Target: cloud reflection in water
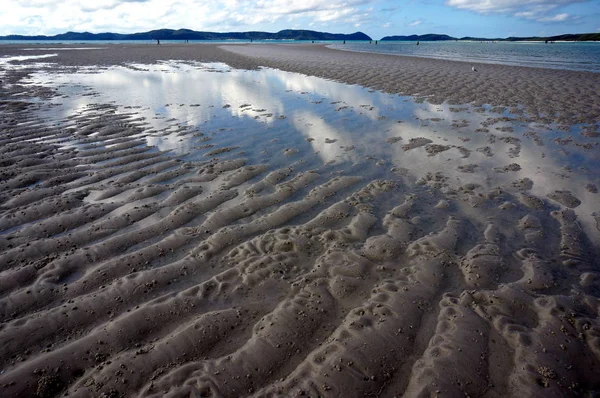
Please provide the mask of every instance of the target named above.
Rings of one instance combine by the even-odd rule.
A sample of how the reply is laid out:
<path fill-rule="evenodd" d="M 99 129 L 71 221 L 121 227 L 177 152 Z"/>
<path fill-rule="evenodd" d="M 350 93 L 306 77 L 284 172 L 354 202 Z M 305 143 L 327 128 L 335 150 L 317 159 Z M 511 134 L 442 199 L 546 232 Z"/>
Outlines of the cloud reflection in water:
<path fill-rule="evenodd" d="M 413 102 L 405 97 L 370 91 L 359 86 L 351 86 L 314 77 L 268 69 L 255 71 L 235 70 L 223 64 L 208 64 L 166 62 L 156 65 L 133 65 L 83 73 L 35 74 L 32 80 L 55 85 L 70 97 L 59 99 L 63 106 L 54 111 L 66 116 L 92 103 L 116 103 L 125 112 L 135 111 L 159 133 L 147 137 L 148 144 L 185 155 L 189 159 L 201 159 L 205 151 L 197 149 L 207 142 L 215 146 L 237 146 L 251 162 L 270 163 L 276 167 L 302 158 L 309 166 L 319 167 L 334 161 L 342 169 L 351 165 L 366 165 L 361 169 L 366 175 L 376 169 L 380 175 L 391 174 L 391 169 L 402 169 L 413 182 L 427 173 L 443 173 L 451 186 L 457 188 L 466 184 L 478 184 L 485 190 L 498 186 L 509 187 L 516 180 L 529 177 L 533 182 L 531 193 L 545 199 L 553 190 L 569 190 L 583 203 L 575 209 L 589 232 L 597 232 L 591 213 L 599 210 L 597 195 L 586 190 L 586 184 L 599 182 L 600 159 L 596 150 L 576 145 L 595 142 L 596 138 L 584 139 L 575 128 L 569 132 L 558 132 L 554 127 L 530 125 L 507 113 L 500 115 L 485 109 Z M 408 150 L 405 145 L 418 138 L 425 138 L 440 147 L 422 146 Z M 567 146 L 553 142 L 552 138 L 570 135 L 575 139 Z M 178 128 L 194 128 L 202 134 L 178 134 Z M 284 155 L 285 148 L 294 148 L 299 152 L 291 158 Z M 519 170 L 497 172 L 510 164 L 518 164 Z M 476 164 L 470 173 L 458 168 Z M 91 88 L 94 95 L 78 96 Z M 504 115 L 508 120 L 492 121 Z"/>

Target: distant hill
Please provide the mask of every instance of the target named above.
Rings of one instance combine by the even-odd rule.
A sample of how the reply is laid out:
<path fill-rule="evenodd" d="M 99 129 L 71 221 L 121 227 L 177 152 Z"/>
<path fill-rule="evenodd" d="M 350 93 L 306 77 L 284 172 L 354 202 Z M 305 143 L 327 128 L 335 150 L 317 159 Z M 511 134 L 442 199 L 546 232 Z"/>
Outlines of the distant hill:
<path fill-rule="evenodd" d="M 398 36 L 387 36 L 381 39 L 381 41 L 438 41 L 453 40 L 457 40 L 456 38 L 443 34 L 426 34 L 424 35 L 420 35 Z"/>
<path fill-rule="evenodd" d="M 568 34 L 560 35 L 545 37 L 528 37 L 524 38 L 514 37 L 510 37 L 503 40 L 510 41 L 546 41 L 544 40 L 553 41 L 600 41 L 600 33 L 587 33 L 585 34 Z"/>
<path fill-rule="evenodd" d="M 38 35 L 33 36 L 17 35 L 0 36 L 0 40 L 29 40 L 42 41 L 47 40 L 70 41 L 87 41 L 100 40 L 104 41 L 117 40 L 249 40 L 306 40 L 329 41 L 371 41 L 371 37 L 362 32 L 357 32 L 350 34 L 331 33 L 308 30 L 297 30 L 287 29 L 274 33 L 257 31 L 239 32 L 214 32 L 196 31 L 188 29 L 161 29 L 145 32 L 125 34 L 108 32 L 102 33 L 76 32 L 68 32 L 52 36 Z M 600 41 L 600 33 L 585 33 L 583 34 L 568 34 L 545 37 L 524 37 L 490 38 L 467 37 L 457 38 L 444 34 L 404 35 L 385 36 L 380 41 L 448 41 L 452 40 L 467 41 L 580 41 Z"/>
<path fill-rule="evenodd" d="M 284 30 L 274 33 L 254 31 L 246 32 L 230 32 L 224 33 L 196 31 L 187 29 L 171 30 L 173 29 L 161 29 L 145 32 L 129 34 L 109 33 L 69 32 L 52 36 L 37 35 L 33 36 L 16 35 L 0 36 L 0 40 L 63 40 L 67 41 L 100 40 L 104 41 L 109 40 L 224 40 L 338 40 L 371 40 L 371 38 L 362 32 L 358 32 L 350 34 L 344 34 L 321 32 L 306 30 Z"/>
<path fill-rule="evenodd" d="M 381 39 L 381 41 L 444 41 L 449 40 L 472 41 L 600 41 L 600 33 L 586 33 L 584 34 L 568 34 L 545 37 L 519 37 L 497 38 L 487 38 L 467 37 L 457 38 L 442 34 L 408 35 L 410 36 L 387 36 Z"/>

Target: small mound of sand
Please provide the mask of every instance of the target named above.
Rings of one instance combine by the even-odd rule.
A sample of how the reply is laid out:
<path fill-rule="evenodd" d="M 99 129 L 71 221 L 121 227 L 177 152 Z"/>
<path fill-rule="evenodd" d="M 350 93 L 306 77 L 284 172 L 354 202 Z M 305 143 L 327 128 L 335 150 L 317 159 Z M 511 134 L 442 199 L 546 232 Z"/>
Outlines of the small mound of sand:
<path fill-rule="evenodd" d="M 547 195 L 551 199 L 567 207 L 571 208 L 575 208 L 581 204 L 581 201 L 573 195 L 570 191 L 566 190 L 557 190 Z"/>
<path fill-rule="evenodd" d="M 424 146 L 428 144 L 432 143 L 432 140 L 422 137 L 418 137 L 416 138 L 412 138 L 410 139 L 408 144 L 403 145 L 402 148 L 404 151 L 408 151 L 416 148 Z"/>

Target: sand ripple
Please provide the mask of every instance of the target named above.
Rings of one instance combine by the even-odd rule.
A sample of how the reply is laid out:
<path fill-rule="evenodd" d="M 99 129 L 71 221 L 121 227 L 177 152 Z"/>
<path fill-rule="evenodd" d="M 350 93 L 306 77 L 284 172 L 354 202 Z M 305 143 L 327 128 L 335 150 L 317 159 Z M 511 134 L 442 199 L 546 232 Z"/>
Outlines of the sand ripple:
<path fill-rule="evenodd" d="M 581 229 L 574 209 L 580 201 L 567 191 L 555 191 L 547 198 L 531 195 L 531 180 L 516 180 L 512 192 L 498 188 L 487 191 L 472 183 L 451 190 L 445 175 L 428 173 L 415 184 L 401 176 L 391 179 L 367 179 L 355 172 L 336 175 L 289 165 L 252 164 L 230 146 L 212 149 L 213 159 L 191 162 L 148 145 L 138 137 L 150 129 L 134 114 L 118 114 L 112 105 L 94 105 L 57 123 L 46 122 L 31 110 L 36 104 L 5 100 L 0 103 L 0 332 L 0 391 L 2 396 L 205 396 L 453 396 L 580 396 L 600 391 L 600 279 L 596 250 Z M 450 148 L 416 137 L 402 147 L 410 153 L 425 145 L 431 155 Z M 459 86 L 469 91 L 479 84 L 465 79 Z M 509 174 L 519 170 L 512 164 L 498 171 Z M 349 70 L 340 79 L 364 79 L 353 75 Z"/>

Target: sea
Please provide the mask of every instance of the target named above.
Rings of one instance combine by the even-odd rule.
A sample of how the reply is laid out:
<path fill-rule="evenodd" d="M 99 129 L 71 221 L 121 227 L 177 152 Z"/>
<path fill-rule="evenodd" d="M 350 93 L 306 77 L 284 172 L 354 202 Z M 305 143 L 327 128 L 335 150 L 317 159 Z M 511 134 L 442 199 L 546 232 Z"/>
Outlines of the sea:
<path fill-rule="evenodd" d="M 293 40 L 255 40 L 250 44 L 279 43 L 309 43 L 326 44 L 332 48 L 340 50 L 375 53 L 379 53 L 481 63 L 487 63 L 594 72 L 600 74 L 600 42 L 544 42 L 530 41 L 524 42 L 480 41 L 448 41 L 426 42 L 402 41 L 315 41 Z M 2 40 L 0 44 L 21 44 L 25 46 L 32 45 L 38 46 L 42 44 L 50 47 L 57 44 L 107 45 L 130 44 L 141 44 L 156 45 L 155 41 L 126 40 L 118 41 L 60 41 L 46 40 L 42 41 Z M 249 40 L 205 41 L 189 40 L 189 44 L 202 43 L 249 44 Z M 161 40 L 161 44 L 176 43 L 182 43 L 182 41 L 168 40 Z"/>
<path fill-rule="evenodd" d="M 482 63 L 501 64 L 533 67 L 595 72 L 600 74 L 600 42 L 493 42 L 459 41 L 419 42 L 418 46 L 415 41 L 380 42 L 352 42 L 331 44 L 331 48 L 353 51 L 390 54 Z"/>

